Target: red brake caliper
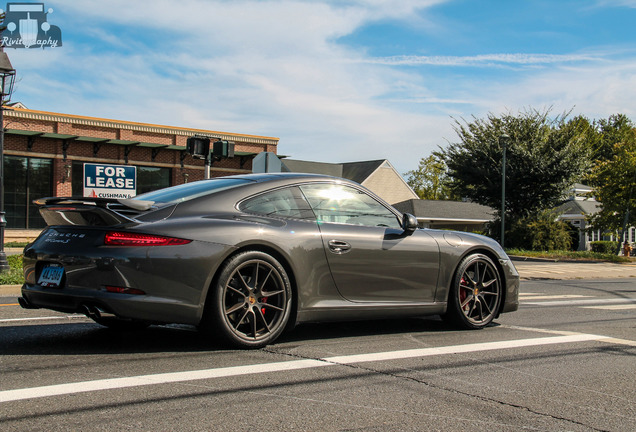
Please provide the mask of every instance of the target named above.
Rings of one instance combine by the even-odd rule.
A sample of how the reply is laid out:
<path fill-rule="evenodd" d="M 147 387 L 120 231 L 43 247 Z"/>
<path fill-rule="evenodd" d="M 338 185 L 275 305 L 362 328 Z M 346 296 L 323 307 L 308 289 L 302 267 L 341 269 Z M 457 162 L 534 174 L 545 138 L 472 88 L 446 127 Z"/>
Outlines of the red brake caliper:
<path fill-rule="evenodd" d="M 264 297 L 261 299 L 261 303 L 267 303 L 268 297 Z M 266 309 L 266 308 L 262 307 L 264 308 L 261 308 L 261 311 L 264 317 Z"/>

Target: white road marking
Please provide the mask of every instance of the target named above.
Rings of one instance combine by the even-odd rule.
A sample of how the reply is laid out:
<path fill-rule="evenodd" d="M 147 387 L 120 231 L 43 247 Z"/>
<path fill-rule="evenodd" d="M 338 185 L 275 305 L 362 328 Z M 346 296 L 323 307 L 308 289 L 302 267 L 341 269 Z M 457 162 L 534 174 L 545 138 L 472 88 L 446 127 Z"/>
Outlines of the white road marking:
<path fill-rule="evenodd" d="M 578 295 L 569 295 L 565 294 L 563 295 L 530 295 L 522 296 L 521 299 L 524 300 L 534 300 L 555 299 L 560 299 L 583 298 L 589 298 L 594 296 Z"/>
<path fill-rule="evenodd" d="M 520 304 L 523 306 L 527 305 L 538 306 L 592 306 L 596 305 L 617 304 L 636 304 L 636 299 L 591 299 L 571 300 L 549 301 L 536 302 L 530 301 L 525 301 Z"/>
<path fill-rule="evenodd" d="M 320 359 L 311 359 L 221 368 L 106 379 L 9 390 L 0 391 L 0 403 L 46 397 L 113 389 L 118 389 L 142 386 L 246 375 L 285 371 L 368 362 L 465 353 L 558 344 L 606 340 L 611 338 L 605 336 L 586 334 L 566 335 L 461 345 L 353 355 L 329 357 Z"/>
<path fill-rule="evenodd" d="M 62 320 L 66 321 L 72 319 L 89 319 L 83 315 L 73 315 L 71 316 L 61 316 L 39 317 L 22 318 L 6 319 L 0 319 L 0 323 L 20 322 L 29 321 L 33 321 L 56 320 Z"/>
<path fill-rule="evenodd" d="M 610 310 L 627 310 L 636 309 L 636 304 L 627 304 L 623 305 L 616 305 L 594 306 L 583 306 L 583 308 L 591 309 Z"/>

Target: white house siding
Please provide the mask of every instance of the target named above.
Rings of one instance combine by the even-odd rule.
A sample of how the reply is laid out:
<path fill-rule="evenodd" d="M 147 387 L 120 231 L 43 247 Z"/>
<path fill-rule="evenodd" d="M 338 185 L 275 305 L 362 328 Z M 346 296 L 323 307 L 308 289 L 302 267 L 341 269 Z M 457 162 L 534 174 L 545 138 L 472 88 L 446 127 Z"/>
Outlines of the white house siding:
<path fill-rule="evenodd" d="M 387 202 L 393 204 L 412 199 L 417 199 L 418 197 L 397 172 L 390 164 L 385 163 L 369 176 L 362 184 L 364 186 L 371 190 Z"/>

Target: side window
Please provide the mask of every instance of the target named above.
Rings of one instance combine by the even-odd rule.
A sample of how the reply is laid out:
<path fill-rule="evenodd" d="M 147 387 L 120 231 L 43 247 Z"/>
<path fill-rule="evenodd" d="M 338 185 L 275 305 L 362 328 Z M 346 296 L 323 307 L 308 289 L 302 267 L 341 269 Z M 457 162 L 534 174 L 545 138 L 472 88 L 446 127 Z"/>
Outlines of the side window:
<path fill-rule="evenodd" d="M 262 215 L 292 218 L 310 220 L 315 220 L 315 217 L 309 205 L 300 191 L 297 187 L 292 187 L 264 193 L 244 201 L 239 205 L 239 209 L 244 212 Z"/>
<path fill-rule="evenodd" d="M 319 222 L 323 222 L 380 227 L 400 228 L 400 224 L 396 215 L 372 197 L 360 190 L 348 186 L 333 184 L 320 184 L 316 185 L 304 185 L 300 187 L 310 204 Z"/>

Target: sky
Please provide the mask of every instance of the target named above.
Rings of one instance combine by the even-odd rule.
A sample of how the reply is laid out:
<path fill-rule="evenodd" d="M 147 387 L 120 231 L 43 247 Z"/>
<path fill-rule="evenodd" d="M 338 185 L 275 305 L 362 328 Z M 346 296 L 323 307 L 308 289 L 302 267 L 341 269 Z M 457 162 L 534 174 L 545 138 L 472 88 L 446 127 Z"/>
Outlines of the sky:
<path fill-rule="evenodd" d="M 416 169 L 420 159 L 459 140 L 453 128 L 454 122 L 506 113 L 519 114 L 529 109 L 550 110 L 555 116 L 564 112 L 599 120 L 621 112 L 636 121 L 636 0 L 223 0 L 215 1 L 193 0 L 44 0 L 49 24 L 61 28 L 62 46 L 40 49 L 5 49 L 18 75 L 12 102 L 20 101 L 30 109 L 156 124 L 280 138 L 278 153 L 296 159 L 336 163 L 387 158 L 401 174 Z"/>

